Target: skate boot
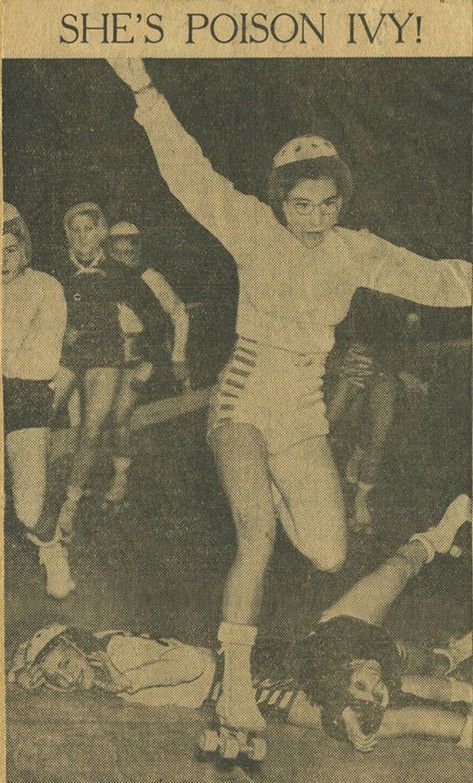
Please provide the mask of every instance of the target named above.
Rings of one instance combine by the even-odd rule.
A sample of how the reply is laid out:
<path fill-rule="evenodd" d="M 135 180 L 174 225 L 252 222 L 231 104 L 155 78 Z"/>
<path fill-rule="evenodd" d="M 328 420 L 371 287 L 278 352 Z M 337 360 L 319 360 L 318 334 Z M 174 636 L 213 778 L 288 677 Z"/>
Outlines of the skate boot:
<path fill-rule="evenodd" d="M 432 651 L 436 654 L 440 655 L 447 659 L 449 667 L 444 676 L 449 676 L 453 671 L 465 661 L 473 656 L 473 645 L 472 632 L 469 632 L 460 638 L 451 637 L 449 640 L 446 648 L 437 648 Z"/>
<path fill-rule="evenodd" d="M 57 599 L 64 599 L 75 589 L 76 585 L 72 579 L 69 566 L 67 550 L 58 534 L 49 542 L 43 542 L 31 533 L 27 533 L 27 538 L 39 548 L 39 563 L 45 567 L 46 575 L 46 592 L 51 596 Z"/>
<path fill-rule="evenodd" d="M 449 505 L 438 525 L 430 528 L 424 532 L 415 534 L 411 537 L 411 541 L 419 540 L 425 548 L 428 556 L 428 563 L 432 560 L 437 553 L 444 554 L 450 553 L 453 557 L 459 557 L 461 554 L 461 549 L 454 545 L 454 540 L 457 533 L 461 526 L 468 520 L 471 522 L 471 499 L 466 495 L 460 495 Z"/>
<path fill-rule="evenodd" d="M 220 754 L 224 759 L 234 761 L 241 755 L 252 761 L 261 762 L 266 756 L 266 741 L 264 735 L 266 724 L 257 706 L 251 677 L 250 658 L 257 631 L 256 627 L 223 623 L 219 627 L 218 638 L 221 644 L 221 653 L 224 657 L 224 670 L 221 694 L 216 705 L 216 717 L 215 724 L 204 732 L 199 741 L 199 746 L 202 751 Z"/>

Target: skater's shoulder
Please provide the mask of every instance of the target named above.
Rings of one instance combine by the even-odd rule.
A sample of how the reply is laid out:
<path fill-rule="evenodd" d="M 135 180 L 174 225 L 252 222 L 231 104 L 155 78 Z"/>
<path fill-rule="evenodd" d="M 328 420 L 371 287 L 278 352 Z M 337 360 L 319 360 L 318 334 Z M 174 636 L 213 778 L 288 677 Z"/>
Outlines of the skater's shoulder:
<path fill-rule="evenodd" d="M 25 283 L 29 289 L 53 295 L 61 295 L 63 290 L 62 286 L 55 276 L 45 271 L 29 267 L 25 272 Z"/>

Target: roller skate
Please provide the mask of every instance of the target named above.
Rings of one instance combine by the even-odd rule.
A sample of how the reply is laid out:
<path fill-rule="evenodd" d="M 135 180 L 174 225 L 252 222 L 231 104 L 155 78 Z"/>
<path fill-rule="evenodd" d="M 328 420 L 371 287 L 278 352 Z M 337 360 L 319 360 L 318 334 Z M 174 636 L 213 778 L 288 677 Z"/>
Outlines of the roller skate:
<path fill-rule="evenodd" d="M 461 557 L 462 551 L 454 542 L 457 533 L 461 526 L 468 521 L 471 525 L 471 517 L 472 513 L 471 500 L 467 495 L 460 495 L 449 505 L 440 521 L 436 526 L 428 528 L 425 532 L 414 534 L 410 540 L 413 541 L 417 540 L 421 542 L 426 550 L 429 562 L 433 559 L 436 554 L 449 554 L 456 558 Z"/>
<path fill-rule="evenodd" d="M 236 761 L 240 756 L 254 762 L 262 762 L 266 755 L 267 747 L 264 735 L 266 724 L 257 706 L 251 678 L 250 661 L 251 650 L 256 636 L 256 627 L 222 623 L 219 630 L 218 638 L 222 645 L 221 653 L 224 657 L 224 669 L 222 691 L 215 708 L 215 715 L 210 725 L 199 738 L 198 745 L 200 750 L 206 753 L 218 753 L 225 761 Z"/>
<path fill-rule="evenodd" d="M 207 728 L 199 738 L 199 748 L 202 752 L 215 754 L 218 753 L 224 760 L 231 761 L 236 761 L 240 755 L 251 761 L 260 763 L 265 759 L 267 751 L 267 744 L 265 738 L 259 734 L 252 733 L 245 730 L 230 728 L 217 723 L 214 728 Z"/>
<path fill-rule="evenodd" d="M 39 539 L 33 533 L 28 533 L 27 538 L 38 547 L 40 564 L 45 567 L 46 577 L 46 592 L 51 596 L 59 600 L 67 597 L 76 587 L 75 583 L 72 579 L 69 566 L 67 549 L 63 544 L 62 539 L 56 534 L 54 538 L 50 541 L 45 542 Z"/>

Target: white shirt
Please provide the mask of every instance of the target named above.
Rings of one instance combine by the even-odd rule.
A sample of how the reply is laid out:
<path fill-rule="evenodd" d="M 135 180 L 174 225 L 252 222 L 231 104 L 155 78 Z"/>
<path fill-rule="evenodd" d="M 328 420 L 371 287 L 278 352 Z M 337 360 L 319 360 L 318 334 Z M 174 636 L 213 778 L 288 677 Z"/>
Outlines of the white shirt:
<path fill-rule="evenodd" d="M 270 207 L 253 196 L 239 193 L 230 181 L 214 171 L 195 140 L 184 130 L 164 98 L 153 89 L 137 95 L 138 108 L 135 116 L 146 131 L 162 175 L 171 191 L 193 217 L 215 236 L 232 255 L 238 267 L 240 289 L 237 325 L 237 333 L 274 347 L 297 352 L 328 352 L 334 343 L 334 327 L 346 317 L 353 294 L 358 287 L 366 287 L 408 299 L 424 305 L 448 307 L 470 306 L 471 302 L 471 264 L 464 261 L 432 261 L 397 246 L 365 230 L 359 231 L 336 227 L 327 233 L 322 243 L 314 250 L 307 247 L 276 219 Z"/>
<path fill-rule="evenodd" d="M 67 307 L 62 287 L 56 279 L 43 272 L 27 268 L 16 279 L 3 286 L 2 319 L 2 368 L 4 377 L 31 380 L 49 380 L 55 376 L 58 370 L 67 318 Z"/>

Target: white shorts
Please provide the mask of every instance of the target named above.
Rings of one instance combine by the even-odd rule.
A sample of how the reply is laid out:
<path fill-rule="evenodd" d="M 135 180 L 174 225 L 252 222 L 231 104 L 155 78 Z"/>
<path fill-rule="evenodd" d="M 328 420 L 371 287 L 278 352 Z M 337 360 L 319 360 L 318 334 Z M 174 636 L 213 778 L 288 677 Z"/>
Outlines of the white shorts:
<path fill-rule="evenodd" d="M 239 337 L 237 341 L 231 358 L 220 374 L 217 388 L 211 400 L 208 431 L 209 435 L 227 421 L 252 425 L 260 431 L 265 439 L 270 454 L 277 454 L 304 440 L 314 437 L 328 435 L 328 427 L 322 390 L 326 353 L 316 353 L 300 354 L 259 344 L 250 338 Z"/>

